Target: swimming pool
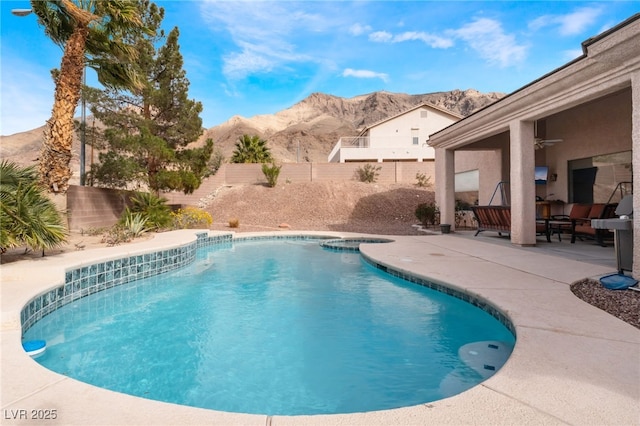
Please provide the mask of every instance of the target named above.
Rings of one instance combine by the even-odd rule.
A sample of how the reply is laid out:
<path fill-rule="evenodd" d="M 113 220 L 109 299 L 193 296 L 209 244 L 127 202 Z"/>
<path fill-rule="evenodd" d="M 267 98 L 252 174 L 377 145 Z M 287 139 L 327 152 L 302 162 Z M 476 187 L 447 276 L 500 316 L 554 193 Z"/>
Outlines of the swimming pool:
<path fill-rule="evenodd" d="M 461 392 L 495 372 L 506 358 L 515 338 L 495 317 L 463 301 L 393 276 L 363 262 L 358 254 L 321 251 L 317 240 L 282 240 L 226 243 L 198 251 L 196 262 L 180 270 L 132 282 L 69 303 L 31 326 L 24 338 L 46 338 L 49 350 L 38 362 L 55 371 L 98 386 L 152 399 L 226 411 L 274 414 L 302 414 L 341 413 L 377 410 L 428 402 Z"/>

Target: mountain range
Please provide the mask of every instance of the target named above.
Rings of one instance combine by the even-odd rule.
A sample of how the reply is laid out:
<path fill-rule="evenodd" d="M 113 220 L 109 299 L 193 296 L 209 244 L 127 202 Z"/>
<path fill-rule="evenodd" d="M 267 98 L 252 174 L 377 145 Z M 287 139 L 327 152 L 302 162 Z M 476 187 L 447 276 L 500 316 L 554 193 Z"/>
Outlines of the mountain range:
<path fill-rule="evenodd" d="M 291 107 L 274 114 L 259 115 L 249 118 L 235 115 L 223 123 L 205 130 L 198 143 L 209 138 L 213 139 L 216 148 L 227 159 L 231 156 L 238 138 L 244 134 L 257 135 L 266 141 L 275 159 L 280 162 L 326 162 L 328 155 L 341 136 L 354 136 L 367 126 L 400 113 L 422 103 L 428 103 L 465 116 L 503 97 L 502 93 L 482 93 L 473 89 L 412 95 L 382 91 L 346 98 L 320 93 L 314 93 Z M 37 161 L 42 143 L 43 126 L 32 130 L 8 136 L 0 136 L 0 158 L 16 162 L 21 165 L 30 165 Z M 76 140 L 74 144 L 74 154 L 71 166 L 74 171 L 72 183 L 76 183 L 79 172 L 79 144 Z M 91 160 L 91 147 L 87 146 L 87 162 Z"/>

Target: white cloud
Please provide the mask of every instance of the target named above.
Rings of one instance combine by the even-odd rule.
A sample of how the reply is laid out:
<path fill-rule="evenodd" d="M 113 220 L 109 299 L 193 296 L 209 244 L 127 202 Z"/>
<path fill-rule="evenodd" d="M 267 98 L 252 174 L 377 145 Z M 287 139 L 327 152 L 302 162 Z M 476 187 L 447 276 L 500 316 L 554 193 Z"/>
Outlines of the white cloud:
<path fill-rule="evenodd" d="M 510 34 L 505 33 L 500 22 L 486 18 L 479 18 L 457 30 L 450 31 L 452 35 L 464 41 L 484 59 L 501 67 L 506 67 L 520 63 L 526 58 L 527 50 L 527 46 L 518 44 L 514 36 Z"/>
<path fill-rule="evenodd" d="M 355 36 L 358 36 L 371 31 L 373 29 L 368 25 L 362 25 L 358 23 L 352 25 L 349 29 L 349 33 Z"/>
<path fill-rule="evenodd" d="M 453 41 L 450 39 L 426 33 L 422 32 L 407 32 L 397 35 L 393 38 L 393 42 L 399 42 L 416 40 L 421 41 L 433 48 L 448 48 L 453 46 Z"/>
<path fill-rule="evenodd" d="M 389 76 L 384 73 L 380 73 L 368 70 L 355 70 L 351 68 L 348 68 L 344 70 L 342 75 L 345 77 L 366 78 L 378 78 L 386 82 L 389 80 Z"/>
<path fill-rule="evenodd" d="M 560 35 L 567 36 L 580 34 L 596 22 L 597 18 L 602 14 L 602 9 L 598 7 L 584 7 L 569 14 L 561 15 L 544 15 L 537 18 L 529 23 L 529 28 L 533 30 L 539 30 L 546 27 L 557 27 Z"/>
<path fill-rule="evenodd" d="M 371 33 L 369 36 L 369 40 L 375 42 L 389 42 L 393 39 L 393 35 L 392 34 L 385 31 L 378 31 Z"/>
<path fill-rule="evenodd" d="M 395 35 L 385 31 L 379 31 L 369 34 L 369 40 L 373 42 L 390 43 L 399 43 L 409 41 L 421 41 L 433 48 L 448 48 L 454 45 L 451 39 L 438 36 L 423 32 L 416 32 L 414 31 L 406 32 Z"/>
<path fill-rule="evenodd" d="M 287 63 L 293 62 L 314 61 L 313 55 L 297 52 L 297 47 L 288 40 L 296 40 L 296 34 L 318 31 L 323 31 L 327 25 L 325 20 L 317 14 L 309 13 L 302 9 L 295 9 L 296 5 L 291 3 L 267 2 L 215 2 L 203 2 L 202 9 L 203 17 L 215 29 L 220 29 L 230 34 L 237 50 L 224 55 L 223 72 L 228 79 L 241 79 L 252 74 L 268 72 L 281 67 L 286 67 Z"/>
<path fill-rule="evenodd" d="M 292 64 L 305 62 L 324 63 L 328 61 L 325 56 L 314 52 L 314 44 L 308 39 L 322 33 L 330 33 L 346 26 L 344 20 L 327 18 L 335 15 L 334 6 L 331 2 L 322 2 L 311 5 L 305 2 L 298 3 L 288 2 L 252 2 L 204 1 L 201 6 L 202 18 L 208 22 L 212 31 L 224 32 L 230 36 L 233 43 L 227 47 L 234 50 L 223 55 L 223 73 L 229 79 L 234 80 L 243 79 L 249 75 L 290 68 Z M 364 31 L 370 29 L 365 26 L 352 26 L 351 31 Z"/>

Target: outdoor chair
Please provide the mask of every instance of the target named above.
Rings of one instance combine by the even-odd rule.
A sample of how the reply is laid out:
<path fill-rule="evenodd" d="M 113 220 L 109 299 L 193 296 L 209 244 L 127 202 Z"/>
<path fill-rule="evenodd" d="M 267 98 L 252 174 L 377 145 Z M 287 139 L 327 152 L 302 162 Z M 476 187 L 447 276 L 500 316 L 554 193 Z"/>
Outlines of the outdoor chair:
<path fill-rule="evenodd" d="M 546 238 L 547 242 L 551 242 L 551 230 L 550 228 L 547 220 L 536 220 L 536 235 L 544 235 Z"/>
<path fill-rule="evenodd" d="M 558 240 L 561 241 L 561 233 L 571 233 L 573 236 L 573 222 L 579 219 L 588 217 L 592 205 L 590 204 L 574 203 L 569 214 L 570 215 L 554 215 L 551 217 L 550 228 L 550 234 L 558 233 Z"/>
<path fill-rule="evenodd" d="M 571 243 L 575 243 L 575 239 L 585 237 L 592 238 L 601 246 L 606 247 L 604 240 L 607 237 L 611 237 L 612 233 L 606 229 L 596 229 L 591 226 L 591 219 L 606 219 L 615 217 L 615 210 L 618 203 L 612 204 L 597 203 L 592 205 L 588 215 L 584 218 L 577 218 L 572 220 L 572 228 Z"/>

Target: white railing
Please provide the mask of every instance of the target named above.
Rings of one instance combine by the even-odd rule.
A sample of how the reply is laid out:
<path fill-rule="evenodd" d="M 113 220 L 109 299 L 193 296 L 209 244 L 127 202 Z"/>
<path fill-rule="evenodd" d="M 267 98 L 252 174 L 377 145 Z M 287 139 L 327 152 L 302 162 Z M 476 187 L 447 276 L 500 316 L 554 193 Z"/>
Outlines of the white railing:
<path fill-rule="evenodd" d="M 370 146 L 369 142 L 369 137 L 361 136 L 357 137 L 340 137 L 339 143 L 342 148 L 367 148 Z"/>
<path fill-rule="evenodd" d="M 369 148 L 369 137 L 349 137 L 341 137 L 332 150 L 328 157 L 328 162 L 340 162 L 340 158 L 335 156 L 339 156 L 341 148 Z"/>

